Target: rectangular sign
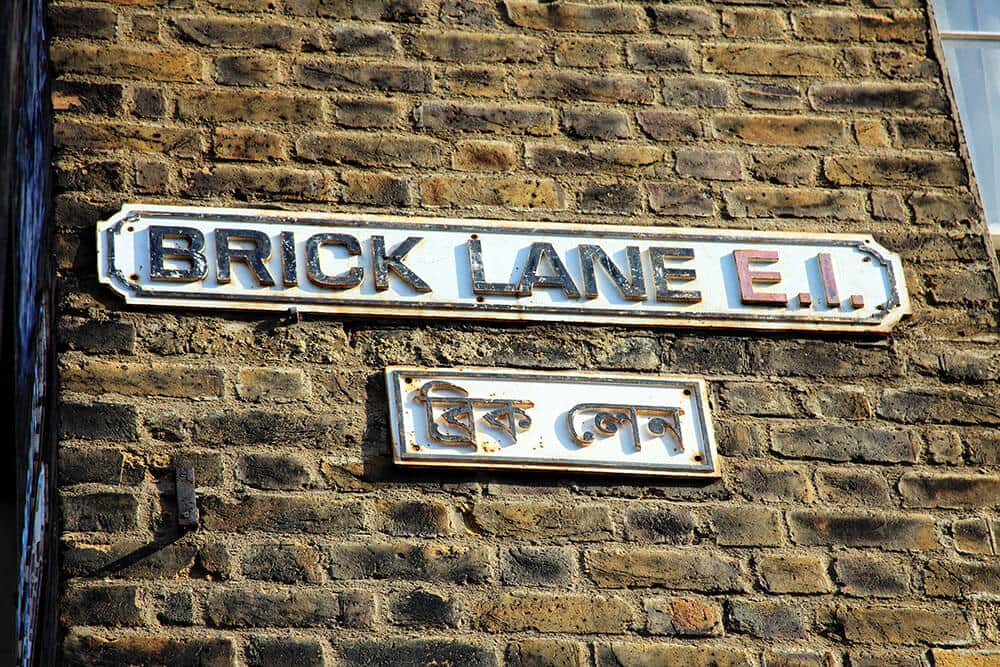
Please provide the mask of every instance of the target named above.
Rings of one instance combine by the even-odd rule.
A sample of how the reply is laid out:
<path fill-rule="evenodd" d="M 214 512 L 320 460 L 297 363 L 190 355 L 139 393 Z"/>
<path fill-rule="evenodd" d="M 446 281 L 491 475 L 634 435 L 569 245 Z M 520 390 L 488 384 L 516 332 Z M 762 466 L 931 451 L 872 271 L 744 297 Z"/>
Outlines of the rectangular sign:
<path fill-rule="evenodd" d="M 806 330 L 886 332 L 910 310 L 900 260 L 868 236 L 588 225 L 133 205 L 98 225 L 99 277 L 132 304 L 195 308 L 253 309 L 392 316 L 560 321 L 662 326 L 700 326 Z"/>
<path fill-rule="evenodd" d="M 720 475 L 709 412 L 705 381 L 681 377 L 651 377 L 596 373 L 523 371 L 491 368 L 439 368 L 391 367 L 386 370 L 394 460 L 402 465 L 555 470 L 716 478 Z"/>

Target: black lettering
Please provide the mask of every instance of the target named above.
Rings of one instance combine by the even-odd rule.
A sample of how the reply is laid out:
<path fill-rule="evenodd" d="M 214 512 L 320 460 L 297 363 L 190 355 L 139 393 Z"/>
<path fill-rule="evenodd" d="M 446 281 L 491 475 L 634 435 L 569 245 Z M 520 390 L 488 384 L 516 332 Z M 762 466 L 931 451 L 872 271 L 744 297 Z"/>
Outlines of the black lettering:
<path fill-rule="evenodd" d="M 531 296 L 534 287 L 560 287 L 568 298 L 580 298 L 580 293 L 563 263 L 550 243 L 544 242 L 536 242 L 531 245 L 529 256 L 521 276 L 517 289 L 518 296 Z M 555 275 L 538 275 L 538 269 L 543 259 L 547 259 Z"/>
<path fill-rule="evenodd" d="M 417 292 L 424 293 L 432 291 L 431 287 L 402 262 L 409 251 L 422 241 L 422 237 L 409 237 L 397 246 L 390 254 L 386 256 L 384 236 L 373 235 L 371 239 L 372 255 L 372 270 L 374 278 L 374 286 L 377 291 L 386 291 L 389 287 L 389 272 L 394 273 Z"/>
<path fill-rule="evenodd" d="M 231 279 L 231 260 L 243 261 L 251 270 L 259 284 L 263 286 L 273 286 L 275 282 L 265 264 L 271 253 L 271 243 L 269 237 L 262 232 L 254 230 L 230 229 L 215 229 L 215 236 L 217 263 L 217 279 L 219 283 L 229 283 Z M 254 244 L 252 248 L 242 249 L 230 247 L 230 240 L 248 241 Z"/>
<path fill-rule="evenodd" d="M 149 243 L 150 278 L 154 280 L 183 282 L 189 282 L 204 279 L 207 274 L 207 260 L 204 253 L 205 239 L 201 231 L 195 228 L 176 226 L 152 226 L 148 227 Z M 181 260 L 188 263 L 187 268 L 168 268 L 164 266 L 164 259 Z M 164 239 L 176 239 L 184 241 L 188 247 L 173 247 L 164 245 Z"/>
<path fill-rule="evenodd" d="M 306 243 L 306 254 L 307 276 L 312 283 L 321 287 L 336 289 L 348 289 L 360 285 L 364 276 L 364 269 L 356 266 L 343 273 L 330 277 L 321 270 L 319 252 L 320 247 L 327 245 L 344 247 L 350 256 L 356 256 L 361 254 L 361 247 L 356 238 L 346 234 L 324 233 L 311 236 Z"/>
<path fill-rule="evenodd" d="M 594 245 L 586 245 L 581 244 L 579 248 L 584 290 L 584 296 L 590 300 L 598 297 L 595 263 L 600 265 L 615 284 L 622 297 L 628 300 L 639 301 L 646 299 L 645 281 L 641 263 L 640 250 L 635 246 L 626 246 L 626 256 L 629 275 L 628 279 L 601 247 Z"/>

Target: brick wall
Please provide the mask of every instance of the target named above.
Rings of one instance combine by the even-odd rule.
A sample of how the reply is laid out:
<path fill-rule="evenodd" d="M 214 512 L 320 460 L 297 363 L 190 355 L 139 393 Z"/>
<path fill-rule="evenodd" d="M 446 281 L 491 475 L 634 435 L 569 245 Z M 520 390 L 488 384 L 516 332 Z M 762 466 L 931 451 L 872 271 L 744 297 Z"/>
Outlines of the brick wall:
<path fill-rule="evenodd" d="M 922 0 L 777 0 L 619 4 L 461 0 L 52 0 L 60 268 L 62 601 L 65 664 L 578 666 L 635 667 L 654 665 L 1000 666 L 1000 519 L 1000 369 L 997 283 Z M 548 325 L 525 326 L 317 317 L 286 327 L 267 315 L 130 308 L 96 281 L 93 225 L 129 201 L 587 222 L 868 233 L 904 258 L 915 314 L 885 338 Z M 699 374 L 711 383 L 724 478 L 710 485 L 581 475 L 416 472 L 392 469 L 381 370 L 391 362 Z M 177 534 L 172 465 L 195 466 L 203 527 L 182 537 Z"/>

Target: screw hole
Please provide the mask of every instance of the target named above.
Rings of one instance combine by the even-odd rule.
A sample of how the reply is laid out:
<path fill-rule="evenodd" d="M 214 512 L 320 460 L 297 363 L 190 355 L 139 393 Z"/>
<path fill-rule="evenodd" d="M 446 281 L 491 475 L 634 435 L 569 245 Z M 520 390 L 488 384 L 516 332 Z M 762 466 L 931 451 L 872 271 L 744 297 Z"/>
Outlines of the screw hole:
<path fill-rule="evenodd" d="M 692 393 L 690 389 L 685 389 L 684 388 L 683 393 L 685 396 L 690 396 Z"/>
<path fill-rule="evenodd" d="M 470 238 L 474 240 L 476 240 L 479 238 L 478 235 L 479 234 L 471 234 Z"/>
<path fill-rule="evenodd" d="M 413 378 L 408 378 L 410 377 L 404 379 L 404 381 L 405 383 L 410 384 L 413 382 Z"/>
<path fill-rule="evenodd" d="M 693 460 L 696 462 L 700 462 L 703 460 L 703 456 L 699 454 L 695 454 L 697 455 L 694 455 Z"/>
<path fill-rule="evenodd" d="M 866 257 L 863 258 L 864 263 L 865 262 L 871 262 L 871 257 L 866 256 Z"/>
<path fill-rule="evenodd" d="M 134 273 L 129 276 L 130 281 L 138 282 L 139 280 L 139 275 Z"/>
<path fill-rule="evenodd" d="M 476 300 L 479 303 L 483 303 L 485 300 L 486 299 L 482 296 L 478 296 L 477 295 Z"/>
<path fill-rule="evenodd" d="M 132 226 L 128 226 L 127 229 L 127 231 L 131 232 L 134 231 L 134 227 Z"/>

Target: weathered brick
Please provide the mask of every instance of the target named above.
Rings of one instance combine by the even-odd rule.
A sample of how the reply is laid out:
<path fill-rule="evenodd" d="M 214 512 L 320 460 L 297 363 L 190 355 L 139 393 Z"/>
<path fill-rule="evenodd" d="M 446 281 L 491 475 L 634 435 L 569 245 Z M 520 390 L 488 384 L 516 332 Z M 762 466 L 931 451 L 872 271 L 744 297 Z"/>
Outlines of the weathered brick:
<path fill-rule="evenodd" d="M 395 176 L 391 173 L 376 173 L 360 171 L 342 172 L 341 178 L 345 185 L 343 195 L 344 201 L 377 206 L 393 206 L 404 207 L 409 206 L 414 202 L 409 180 Z"/>
<path fill-rule="evenodd" d="M 430 13 L 427 0 L 289 0 L 285 3 L 287 13 L 298 16 L 317 16 L 330 18 L 417 23 L 425 21 Z"/>
<path fill-rule="evenodd" d="M 707 217 L 715 215 L 715 204 L 705 190 L 687 184 L 673 183 L 654 183 L 647 183 L 649 195 L 649 206 L 656 213 L 662 215 L 678 215 L 700 217 Z"/>
<path fill-rule="evenodd" d="M 844 385 L 840 386 L 821 386 L 816 388 L 804 397 L 804 403 L 808 412 L 816 417 L 855 420 L 871 419 L 874 415 L 874 409 L 866 394 L 864 387 L 858 386 Z"/>
<path fill-rule="evenodd" d="M 739 154 L 733 151 L 718 151 L 690 148 L 692 149 L 678 149 L 675 153 L 675 169 L 679 175 L 704 179 L 729 181 L 742 180 L 744 176 Z"/>
<path fill-rule="evenodd" d="M 331 34 L 331 46 L 334 52 L 359 55 L 378 55 L 391 57 L 401 53 L 401 48 L 399 40 L 391 31 L 381 27 L 340 24 L 335 26 Z"/>
<path fill-rule="evenodd" d="M 793 501 L 804 503 L 813 502 L 815 495 L 804 468 L 793 466 L 784 466 L 752 463 L 736 470 L 734 477 L 738 492 L 751 500 L 770 502 Z"/>
<path fill-rule="evenodd" d="M 799 610 L 786 602 L 771 600 L 764 601 L 734 600 L 728 604 L 727 615 L 730 627 L 736 632 L 764 639 L 793 638 L 803 638 L 807 636 L 809 629 L 807 620 Z"/>
<path fill-rule="evenodd" d="M 208 593 L 205 605 L 205 613 L 208 624 L 217 627 L 228 628 L 267 627 L 275 625 L 277 619 L 284 627 L 327 627 L 336 625 L 341 613 L 339 597 L 324 590 L 292 588 L 272 591 L 252 590 L 213 590 Z"/>
<path fill-rule="evenodd" d="M 703 133 L 701 122 L 696 115 L 683 112 L 653 111 L 639 111 L 636 115 L 638 123 L 644 132 L 652 138 L 661 141 L 679 141 L 696 139 L 701 137 Z"/>
<path fill-rule="evenodd" d="M 725 192 L 727 207 L 733 217 L 827 217 L 842 220 L 862 220 L 868 218 L 865 193 L 812 188 L 776 188 L 755 186 L 732 189 Z"/>
<path fill-rule="evenodd" d="M 833 41 L 887 41 L 920 42 L 925 40 L 925 25 L 915 14 L 896 12 L 889 14 L 864 13 L 860 14 L 848 11 L 808 9 L 793 12 L 792 20 L 796 35 L 803 39 Z"/>
<path fill-rule="evenodd" d="M 53 36 L 58 37 L 100 39 L 114 39 L 117 26 L 117 15 L 113 10 L 99 7 L 84 7 L 56 6 L 50 8 L 47 13 Z"/>
<path fill-rule="evenodd" d="M 755 341 L 751 348 L 755 368 L 765 368 L 775 374 L 814 378 L 837 378 L 894 377 L 901 375 L 901 363 L 898 355 L 894 350 L 826 342 L 804 341 L 775 341 Z M 802 363 L 802 359 L 809 359 L 809 363 Z"/>
<path fill-rule="evenodd" d="M 333 116 L 337 123 L 342 126 L 354 128 L 391 127 L 399 123 L 403 114 L 403 108 L 399 102 L 392 99 L 369 98 L 336 99 Z"/>
<path fill-rule="evenodd" d="M 819 556 L 807 555 L 775 555 L 761 557 L 756 563 L 756 570 L 763 586 L 768 592 L 778 594 L 819 594 L 833 592 L 833 584 L 828 576 L 826 559 Z"/>
<path fill-rule="evenodd" d="M 180 118 L 190 120 L 196 119 L 218 121 L 270 122 L 276 121 L 308 123 L 322 119 L 322 106 L 320 100 L 307 97 L 249 90 L 226 90 L 224 91 L 194 91 L 181 93 L 177 99 L 177 113 Z"/>
<path fill-rule="evenodd" d="M 239 48 L 270 48 L 286 50 L 299 50 L 305 45 L 315 48 L 318 44 L 318 36 L 310 29 L 301 27 L 297 24 L 271 20 L 264 22 L 242 19 L 204 18 L 196 17 L 178 17 L 171 20 L 182 38 L 201 46 Z"/>
<path fill-rule="evenodd" d="M 423 590 L 414 590 L 394 600 L 390 607 L 390 617 L 393 624 L 412 627 L 455 627 L 459 622 L 462 612 L 458 603 L 454 598 Z"/>
<path fill-rule="evenodd" d="M 915 389 L 885 390 L 877 407 L 878 416 L 905 423 L 951 423 L 975 425 L 991 425 L 1000 424 L 1000 397 L 993 395 L 977 395 L 959 390 Z"/>
<path fill-rule="evenodd" d="M 304 544 L 252 544 L 244 552 L 241 558 L 241 568 L 245 577 L 292 584 L 301 582 L 318 583 L 323 581 L 324 567 L 321 562 L 319 551 L 314 547 Z"/>
<path fill-rule="evenodd" d="M 242 454 L 237 458 L 234 473 L 236 480 L 255 488 L 269 490 L 298 490 L 312 486 L 312 478 L 307 460 L 294 454 L 282 454 L 271 452 Z"/>
<path fill-rule="evenodd" d="M 197 368 L 166 363 L 120 363 L 95 360 L 87 360 L 78 364 L 64 365 L 61 370 L 62 386 L 68 390 L 93 394 L 114 393 L 125 395 L 149 395 L 173 397 L 221 397 L 223 392 L 223 373 L 220 369 Z"/>
<path fill-rule="evenodd" d="M 474 504 L 472 515 L 479 532 L 503 538 L 532 539 L 544 538 L 550 540 L 562 538 L 577 541 L 597 541 L 609 539 L 613 534 L 613 526 L 608 506 L 589 504 L 570 506 L 540 503 L 508 501 L 485 501 Z"/>
<path fill-rule="evenodd" d="M 626 114 L 619 110 L 610 110 L 587 107 L 576 107 L 563 110 L 561 124 L 566 134 L 577 138 L 610 140 L 628 138 L 631 134 Z"/>
<path fill-rule="evenodd" d="M 554 180 L 543 178 L 539 179 L 514 177 L 495 178 L 489 177 L 465 177 L 435 176 L 424 179 L 421 184 L 421 196 L 424 204 L 430 206 L 475 206 L 479 205 L 521 208 L 559 209 L 565 206 L 564 191 Z"/>
<path fill-rule="evenodd" d="M 328 196 L 329 182 L 326 174 L 316 171 L 278 167 L 253 167 L 221 164 L 207 170 L 188 170 L 184 172 L 188 196 L 206 198 L 221 195 L 229 195 L 243 199 L 250 198 L 257 195 L 294 200 L 313 200 L 324 199 Z"/>
<path fill-rule="evenodd" d="M 642 70 L 652 70 L 678 72 L 689 72 L 693 70 L 693 62 L 691 50 L 686 45 L 658 40 L 645 40 L 628 43 L 626 47 L 627 62 L 635 69 Z"/>
<path fill-rule="evenodd" d="M 899 486 L 905 505 L 909 507 L 952 508 L 988 508 L 1000 505 L 1000 476 L 996 475 L 951 473 L 947 474 L 928 474 L 911 472 L 903 475 L 900 481 Z"/>
<path fill-rule="evenodd" d="M 156 159 L 137 158 L 133 165 L 133 178 L 135 189 L 141 193 L 164 194 L 172 190 L 173 170 L 169 164 Z"/>
<path fill-rule="evenodd" d="M 955 548 L 960 552 L 964 553 L 986 555 L 996 555 L 996 535 L 1000 530 L 1000 524 L 997 520 L 975 519 L 969 519 L 954 522 L 952 530 Z"/>
<path fill-rule="evenodd" d="M 297 368 L 275 368 L 247 367 L 239 370 L 237 374 L 235 388 L 237 396 L 243 400 L 257 402 L 265 401 L 288 402 L 308 398 L 310 393 L 308 379 L 302 370 Z"/>
<path fill-rule="evenodd" d="M 873 507 L 886 506 L 890 503 L 888 484 L 882 476 L 875 472 L 850 469 L 830 469 L 816 471 L 816 484 L 822 498 L 828 501 L 836 503 Z"/>
<path fill-rule="evenodd" d="M 507 593 L 487 602 L 482 606 L 478 620 L 479 627 L 490 632 L 516 632 L 525 631 L 582 634 L 596 633 L 605 634 L 618 634 L 626 632 L 634 623 L 635 614 L 630 605 L 620 598 L 590 594 Z"/>
<path fill-rule="evenodd" d="M 933 560 L 928 562 L 924 571 L 924 586 L 928 595 L 935 596 L 966 598 L 976 594 L 997 595 L 1000 591 L 1000 564 L 994 562 Z"/>
<path fill-rule="evenodd" d="M 722 402 L 729 412 L 740 415 L 783 416 L 794 416 L 799 412 L 794 396 L 785 388 L 771 384 L 748 382 L 732 382 L 726 384 L 721 391 Z"/>
<path fill-rule="evenodd" d="M 622 173 L 643 169 L 663 161 L 663 152 L 659 148 L 642 145 L 626 145 L 622 144 L 608 145 L 598 143 L 581 147 L 550 144 L 527 144 L 525 148 L 525 160 L 528 168 L 542 173 L 561 174 L 600 173 Z"/>
<path fill-rule="evenodd" d="M 320 495 L 300 496 L 285 496 L 263 494 L 247 496 L 237 501 L 228 501 L 215 496 L 203 496 L 202 524 L 209 530 L 240 532 L 250 530 L 261 530 L 267 532 L 300 532 L 314 534 L 339 534 L 353 532 L 364 528 L 364 518 L 361 508 L 361 503 L 353 501 L 334 501 Z"/>
<path fill-rule="evenodd" d="M 647 629 L 650 633 L 686 637 L 715 637 L 722 636 L 724 632 L 721 606 L 714 602 L 692 598 L 667 598 L 655 597 L 644 599 L 644 607 L 647 617 Z"/>
<path fill-rule="evenodd" d="M 151 553 L 144 558 L 126 565 L 120 564 L 123 560 L 141 550 L 148 543 L 136 539 L 120 538 L 108 543 L 94 543 L 90 540 L 63 540 L 61 554 L 63 572 L 70 576 L 132 578 L 154 579 L 159 578 L 173 579 L 202 577 L 223 580 L 229 578 L 230 568 L 228 552 L 223 544 L 211 542 L 197 544 L 187 541 L 176 542 Z"/>
<path fill-rule="evenodd" d="M 365 166 L 410 166 L 431 167 L 443 165 L 445 158 L 445 149 L 442 143 L 429 137 L 398 135 L 388 138 L 379 133 L 356 133 L 339 132 L 335 133 L 307 133 L 296 142 L 296 152 L 301 158 L 337 164 L 353 164 Z"/>
<path fill-rule="evenodd" d="M 54 162 L 55 184 L 59 190 L 94 191 L 121 191 L 127 179 L 127 165 L 120 161 L 114 160 L 80 161 L 59 159 Z"/>
<path fill-rule="evenodd" d="M 891 597 L 904 596 L 909 592 L 910 572 L 909 566 L 899 559 L 889 558 L 883 555 L 873 555 L 865 553 L 843 555 L 834 561 L 834 570 L 840 593 L 853 596 L 872 597 Z"/>
<path fill-rule="evenodd" d="M 504 0 L 503 4 L 510 20 L 517 26 L 532 29 L 577 32 L 618 33 L 640 32 L 646 30 L 646 19 L 641 7 L 621 4 L 587 4 L 568 2 L 548 4 L 519 0 Z"/>
<path fill-rule="evenodd" d="M 807 116 L 783 116 L 722 114 L 715 117 L 713 121 L 716 133 L 722 138 L 733 139 L 752 144 L 818 147 L 842 145 L 847 141 L 846 124 L 842 120 L 835 118 Z"/>
<path fill-rule="evenodd" d="M 823 424 L 778 425 L 773 433 L 772 448 L 776 453 L 793 458 L 815 458 L 837 461 L 854 461 L 892 463 L 917 461 L 920 449 L 918 440 L 911 432 L 858 426 L 847 426 Z"/>
<path fill-rule="evenodd" d="M 217 157 L 224 159 L 252 161 L 264 161 L 270 159 L 287 160 L 288 153 L 281 135 L 257 129 L 231 128 L 215 128 L 213 135 L 214 152 Z"/>
<path fill-rule="evenodd" d="M 442 91 L 452 94 L 493 98 L 506 95 L 509 87 L 506 71 L 496 67 L 451 67 L 446 69 L 444 77 L 436 80 Z"/>
<path fill-rule="evenodd" d="M 509 143 L 496 141 L 460 141 L 455 143 L 455 150 L 452 156 L 452 168 L 463 170 L 488 171 L 511 171 L 517 166 L 518 158 L 515 145 Z"/>
<path fill-rule="evenodd" d="M 418 545 L 399 542 L 392 543 L 340 544 L 331 547 L 328 553 L 330 577 L 334 579 L 398 579 L 422 581 L 439 581 L 459 583 L 485 583 L 493 578 L 493 569 L 491 551 L 485 548 L 454 547 L 437 544 Z"/>
<path fill-rule="evenodd" d="M 58 148 L 77 151 L 90 150 L 98 151 L 111 150 L 127 150 L 152 153 L 168 153 L 175 157 L 187 158 L 200 156 L 203 151 L 201 135 L 198 130 L 182 128 L 169 128 L 161 126 L 131 123 L 109 124 L 100 124 L 87 122 L 57 121 L 54 128 L 54 140 Z"/>
<path fill-rule="evenodd" d="M 159 592 L 155 593 L 156 603 L 156 618 L 162 624 L 188 626 L 200 622 L 200 610 L 196 611 L 193 596 L 190 591 L 179 591 L 175 592 Z"/>
<path fill-rule="evenodd" d="M 715 12 L 707 8 L 699 7 L 667 5 L 653 5 L 649 7 L 654 19 L 654 29 L 660 33 L 674 35 L 694 35 L 701 36 L 714 34 L 718 32 L 718 23 Z"/>
<path fill-rule="evenodd" d="M 123 99 L 123 87 L 119 84 L 104 84 L 85 82 L 57 80 L 52 83 L 51 103 L 54 111 L 61 113 L 70 112 L 114 116 L 121 111 Z"/>
<path fill-rule="evenodd" d="M 875 50 L 873 56 L 878 70 L 891 80 L 926 80 L 939 78 L 940 74 L 937 62 L 924 56 L 925 51 L 923 48 L 915 49 L 904 47 L 889 47 Z"/>
<path fill-rule="evenodd" d="M 782 38 L 788 30 L 788 22 L 782 10 L 761 8 L 737 8 L 722 10 L 722 31 L 725 36 L 739 38 Z"/>
<path fill-rule="evenodd" d="M 404 92 L 429 92 L 432 84 L 430 72 L 425 68 L 415 65 L 380 63 L 370 63 L 309 59 L 296 60 L 293 69 L 293 75 L 296 82 L 308 88 L 349 91 L 369 89 Z"/>
<path fill-rule="evenodd" d="M 746 578 L 740 562 L 698 550 L 634 548 L 629 550 L 609 549 L 591 550 L 586 557 L 587 571 L 593 580 L 600 586 L 608 588 L 657 587 L 708 592 L 734 592 L 747 590 Z"/>
<path fill-rule="evenodd" d="M 195 421 L 194 437 L 207 444 L 236 444 L 243 446 L 258 444 L 285 444 L 292 442 L 301 445 L 316 447 L 329 447 L 331 441 L 343 441 L 345 434 L 343 430 L 345 423 L 339 418 L 344 417 L 350 419 L 351 415 L 315 415 L 284 410 L 279 414 L 271 410 L 231 410 L 223 412 L 212 412 L 199 416 Z"/>
<path fill-rule="evenodd" d="M 810 87 L 808 97 L 814 109 L 821 111 L 898 111 L 911 110 L 915 112 L 943 112 L 947 110 L 947 100 L 941 87 L 917 84 L 886 82 L 868 82 L 858 84 L 841 83 L 825 84 L 816 84 Z"/>
<path fill-rule="evenodd" d="M 525 639 L 507 645 L 504 663 L 506 667 L 584 667 L 588 662 L 589 653 L 582 643 L 561 640 Z"/>
<path fill-rule="evenodd" d="M 600 102 L 651 103 L 654 99 L 654 92 L 645 77 L 631 75 L 615 74 L 600 75 L 560 70 L 536 70 L 516 74 L 516 81 L 518 95 L 526 97 L 567 100 L 587 100 Z"/>
<path fill-rule="evenodd" d="M 138 424 L 137 411 L 134 406 L 99 402 L 90 404 L 79 403 L 70 401 L 63 401 L 60 406 L 59 434 L 61 438 L 76 438 L 90 440 L 111 440 L 119 442 L 135 442 L 138 438 Z"/>
<path fill-rule="evenodd" d="M 949 650 L 933 649 L 931 652 L 935 667 L 997 667 L 1000 663 L 1000 653 L 985 651 Z"/>
<path fill-rule="evenodd" d="M 791 46 L 767 44 L 707 44 L 702 47 L 703 59 L 702 68 L 707 72 L 724 72 L 732 74 L 782 76 L 835 76 L 841 73 L 844 68 L 839 61 L 841 56 L 837 50 L 820 46 Z"/>
<path fill-rule="evenodd" d="M 785 530 L 780 511 L 761 509 L 750 507 L 719 507 L 712 510 L 712 519 L 718 544 L 728 546 L 779 546 L 785 542 Z"/>
<path fill-rule="evenodd" d="M 133 486 L 139 484 L 145 479 L 146 469 L 141 458 L 133 454 L 125 452 L 118 448 L 84 449 L 80 448 L 62 447 L 59 453 L 59 481 L 61 485 L 68 485 L 88 482 Z"/>
<path fill-rule="evenodd" d="M 626 643 L 597 644 L 595 651 L 597 667 L 653 667 L 657 665 L 670 665 L 670 667 L 699 667 L 711 665 L 715 667 L 750 667 L 753 663 L 743 650 L 720 647 L 684 645 L 670 645 L 659 643 Z"/>
<path fill-rule="evenodd" d="M 257 54 L 234 55 L 220 56 L 214 59 L 213 79 L 219 83 L 229 85 L 265 85 L 280 82 L 282 78 L 280 62 L 273 56 Z"/>
<path fill-rule="evenodd" d="M 964 184 L 966 175 L 964 165 L 958 158 L 947 156 L 927 157 L 912 155 L 887 157 L 852 157 L 844 156 L 828 157 L 824 159 L 824 174 L 832 182 L 839 185 L 906 185 L 919 186 L 926 185 L 955 186 Z"/>
<path fill-rule="evenodd" d="M 486 645 L 453 639 L 423 639 L 381 638 L 377 640 L 353 640 L 337 642 L 337 650 L 347 665 L 432 665 L 436 664 L 475 667 L 497 667 L 498 663 L 493 648 Z"/>
<path fill-rule="evenodd" d="M 815 183 L 819 160 L 811 155 L 797 154 L 791 154 L 767 151 L 753 153 L 753 164 L 751 171 L 756 179 L 786 185 L 811 185 Z"/>
<path fill-rule="evenodd" d="M 465 25 L 485 28 L 496 26 L 499 20 L 499 13 L 494 3 L 483 0 L 444 0 L 441 5 L 439 17 L 443 23 Z"/>
<path fill-rule="evenodd" d="M 553 110 L 536 105 L 484 104 L 467 104 L 460 102 L 436 102 L 430 101 L 419 104 L 414 110 L 414 117 L 418 126 L 426 129 L 442 131 L 452 131 L 522 133 L 534 135 L 550 135 L 556 132 L 556 115 Z"/>
<path fill-rule="evenodd" d="M 802 107 L 801 92 L 798 87 L 785 85 L 760 84 L 758 85 L 746 85 L 738 91 L 739 98 L 748 106 L 754 109 L 768 110 L 773 109 L 798 109 Z"/>
<path fill-rule="evenodd" d="M 62 595 L 60 602 L 60 621 L 66 625 L 103 625 L 113 627 L 127 627 L 140 626 L 146 624 L 146 616 L 138 587 L 131 585 L 94 585 L 85 587 L 72 587 Z"/>
<path fill-rule="evenodd" d="M 893 123 L 896 145 L 900 148 L 911 148 L 922 149 L 935 148 L 947 150 L 953 150 L 956 142 L 955 128 L 953 122 L 946 118 L 910 118 L 899 120 Z"/>
<path fill-rule="evenodd" d="M 566 548 L 554 547 L 519 547 L 510 549 L 502 555 L 501 569 L 502 580 L 506 584 L 517 586 L 539 586 L 550 587 L 567 586 L 574 581 L 577 569 L 574 552 Z"/>
<path fill-rule="evenodd" d="M 625 521 L 625 532 L 627 539 L 635 541 L 647 541 L 656 543 L 675 544 L 684 544 L 692 542 L 696 523 L 695 517 L 689 509 L 672 507 L 652 508 L 635 508 L 628 511 Z"/>
<path fill-rule="evenodd" d="M 322 642 L 310 639 L 300 639 L 284 637 L 253 637 L 246 646 L 245 653 L 247 667 L 277 667 L 294 664 L 298 667 L 322 667 L 327 664 L 324 659 Z"/>
<path fill-rule="evenodd" d="M 95 633 L 73 629 L 63 644 L 63 664 L 73 667 L 100 665 L 122 665 L 136 662 L 151 665 L 172 665 L 197 664 L 201 667 L 234 667 L 236 663 L 236 647 L 230 638 L 193 637 L 187 638 L 174 638 L 163 635 L 151 635 L 147 634 L 113 637 L 101 632 Z"/>
<path fill-rule="evenodd" d="M 452 31 L 435 31 L 418 34 L 413 38 L 412 47 L 417 56 L 459 63 L 499 63 L 538 62 L 542 57 L 546 44 L 540 39 L 521 35 L 496 33 L 472 33 Z"/>
<path fill-rule="evenodd" d="M 59 72 L 151 81 L 174 82 L 199 82 L 202 78 L 203 64 L 201 56 L 191 51 L 176 49 L 142 49 L 119 46 L 58 42 L 50 47 L 50 57 L 55 68 Z"/>
<path fill-rule="evenodd" d="M 826 511 L 811 511 L 797 510 L 787 514 L 793 542 L 803 545 L 829 545 L 865 547 L 880 547 L 887 550 L 931 550 L 939 546 L 934 518 L 925 514 L 907 514 L 864 512 L 852 510 Z"/>
<path fill-rule="evenodd" d="M 961 272 L 939 272 L 929 273 L 926 277 L 930 302 L 936 304 L 962 304 L 975 301 L 988 302 L 994 300 L 996 293 L 996 284 L 993 274 L 989 271 L 975 271 L 969 270 Z"/>
<path fill-rule="evenodd" d="M 940 605 L 933 610 L 916 607 L 856 607 L 837 610 L 837 619 L 842 624 L 845 638 L 851 642 L 902 644 L 929 644 L 933 645 L 962 644 L 972 641 L 972 630 L 966 617 L 960 609 Z"/>
<path fill-rule="evenodd" d="M 587 212 L 613 213 L 628 215 L 638 212 L 642 206 L 642 193 L 638 185 L 623 183 L 615 183 L 610 185 L 594 184 L 586 186 L 580 197 L 580 210 Z M 622 355 L 625 359 L 635 359 L 627 355 Z"/>
<path fill-rule="evenodd" d="M 382 501 L 375 504 L 375 508 L 380 518 L 380 528 L 382 532 L 392 535 L 402 536 L 406 535 L 425 536 L 433 536 L 446 535 L 452 532 L 452 512 L 448 505 L 437 501 Z"/>
<path fill-rule="evenodd" d="M 624 63 L 620 45 L 611 43 L 605 40 L 582 38 L 557 38 L 555 42 L 555 61 L 557 65 L 570 67 L 591 68 L 615 67 Z"/>
<path fill-rule="evenodd" d="M 730 93 L 728 84 L 725 80 L 719 79 L 685 76 L 664 77 L 661 90 L 664 104 L 668 106 L 720 108 L 728 107 L 730 101 Z"/>
<path fill-rule="evenodd" d="M 137 88 L 132 90 L 132 112 L 134 116 L 147 119 L 159 119 L 165 117 L 167 108 L 167 97 L 162 91 L 151 88 Z"/>

